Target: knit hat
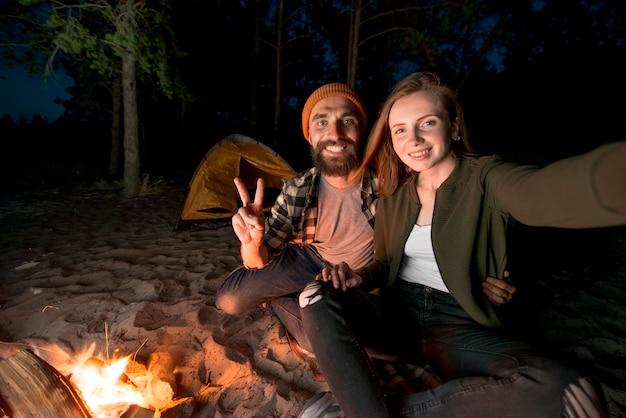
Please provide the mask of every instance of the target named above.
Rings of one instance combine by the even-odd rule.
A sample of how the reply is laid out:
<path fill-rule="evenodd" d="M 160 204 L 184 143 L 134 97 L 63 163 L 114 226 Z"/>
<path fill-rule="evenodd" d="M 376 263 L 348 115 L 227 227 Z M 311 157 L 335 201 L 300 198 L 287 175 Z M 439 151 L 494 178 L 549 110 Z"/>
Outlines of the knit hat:
<path fill-rule="evenodd" d="M 359 122 L 361 133 L 365 132 L 367 120 L 367 114 L 365 105 L 355 91 L 348 86 L 342 83 L 329 83 L 320 87 L 311 94 L 305 103 L 302 115 L 302 127 L 305 139 L 309 142 L 309 120 L 314 106 L 321 100 L 330 97 L 342 97 L 347 99 L 353 103 L 356 109 L 356 115 L 359 120 Z"/>

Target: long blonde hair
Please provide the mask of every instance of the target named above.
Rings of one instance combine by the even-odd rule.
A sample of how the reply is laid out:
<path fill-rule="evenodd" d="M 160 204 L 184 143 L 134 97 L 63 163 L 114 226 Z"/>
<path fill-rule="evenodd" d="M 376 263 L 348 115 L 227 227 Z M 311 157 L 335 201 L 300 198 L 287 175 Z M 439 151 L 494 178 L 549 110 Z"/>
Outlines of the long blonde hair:
<path fill-rule="evenodd" d="M 456 93 L 442 82 L 437 74 L 429 72 L 416 72 L 409 75 L 395 85 L 392 91 L 382 106 L 377 119 L 371 130 L 364 153 L 362 161 L 356 175 L 360 177 L 367 166 L 372 166 L 376 169 L 378 178 L 378 195 L 383 196 L 392 194 L 397 188 L 411 177 L 412 173 L 400 159 L 394 151 L 388 121 L 390 111 L 394 103 L 399 99 L 410 94 L 421 91 L 428 91 L 440 100 L 451 124 L 455 119 L 459 126 L 460 140 L 452 141 L 450 151 L 456 159 L 477 158 L 470 144 L 462 110 Z"/>

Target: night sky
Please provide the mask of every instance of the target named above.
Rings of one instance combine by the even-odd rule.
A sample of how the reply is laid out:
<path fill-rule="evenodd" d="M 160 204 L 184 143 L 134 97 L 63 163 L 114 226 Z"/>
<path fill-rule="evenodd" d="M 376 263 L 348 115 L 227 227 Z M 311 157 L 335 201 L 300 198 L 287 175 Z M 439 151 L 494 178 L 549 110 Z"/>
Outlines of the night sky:
<path fill-rule="evenodd" d="M 17 122 L 22 116 L 29 120 L 34 114 L 38 114 L 52 122 L 62 115 L 64 109 L 62 105 L 53 103 L 56 98 L 68 99 L 69 95 L 64 91 L 68 86 L 73 85 L 73 80 L 61 72 L 54 73 L 44 79 L 43 74 L 39 76 L 29 76 L 24 68 L 20 66 L 10 68 L 0 61 L 0 117 L 7 115 Z"/>

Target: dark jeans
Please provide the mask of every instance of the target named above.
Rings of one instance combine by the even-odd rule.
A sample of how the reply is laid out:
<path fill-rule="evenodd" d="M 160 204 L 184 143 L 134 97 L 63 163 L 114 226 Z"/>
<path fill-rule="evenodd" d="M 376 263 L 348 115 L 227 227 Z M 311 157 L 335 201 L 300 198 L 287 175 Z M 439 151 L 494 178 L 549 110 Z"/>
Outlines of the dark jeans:
<path fill-rule="evenodd" d="M 311 351 L 311 346 L 303 331 L 297 297 L 299 293 L 321 270 L 323 265 L 328 265 L 318 254 L 312 246 L 301 247 L 289 243 L 280 253 L 274 257 L 273 261 L 262 269 L 254 270 L 249 270 L 242 266 L 234 271 L 227 277 L 218 290 L 216 296 L 216 307 L 230 314 L 238 314 L 257 309 L 261 304 L 266 303 L 268 310 L 280 320 L 287 330 L 304 349 Z"/>
<path fill-rule="evenodd" d="M 327 284 L 311 283 L 302 293 L 300 300 L 302 321 L 320 368 L 346 416 L 371 417 L 399 416 L 409 417 L 561 417 L 563 413 L 563 399 L 565 388 L 580 377 L 576 370 L 539 353 L 536 349 L 501 332 L 484 328 L 469 317 L 451 295 L 428 287 L 397 280 L 395 284 L 379 296 L 359 290 L 337 291 Z M 385 350 L 403 347 L 405 355 L 412 353 L 428 364 L 443 378 L 445 383 L 433 389 L 397 399 L 388 399 L 381 393 L 375 371 L 363 345 L 378 346 Z"/>

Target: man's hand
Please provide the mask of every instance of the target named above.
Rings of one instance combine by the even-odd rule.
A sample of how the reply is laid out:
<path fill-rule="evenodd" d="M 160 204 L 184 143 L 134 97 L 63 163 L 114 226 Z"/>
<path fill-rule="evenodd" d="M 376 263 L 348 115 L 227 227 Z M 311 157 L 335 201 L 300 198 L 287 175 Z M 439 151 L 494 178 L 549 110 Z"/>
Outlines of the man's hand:
<path fill-rule="evenodd" d="M 363 280 L 359 275 L 355 274 L 353 270 L 344 262 L 341 262 L 329 268 L 325 267 L 316 277 L 316 280 L 325 281 L 332 281 L 334 289 L 340 288 L 345 291 L 349 288 L 354 288 L 360 286 Z"/>
<path fill-rule="evenodd" d="M 250 197 L 244 182 L 239 178 L 235 178 L 234 182 L 236 186 L 243 205 L 232 218 L 232 225 L 234 231 L 241 243 L 241 254 L 244 265 L 248 268 L 262 268 L 269 260 L 268 250 L 264 242 L 265 220 L 263 212 L 264 184 L 264 180 L 260 177 L 257 181 L 257 185 L 253 202 L 252 203 Z"/>
<path fill-rule="evenodd" d="M 489 277 L 482 283 L 483 291 L 487 296 L 491 303 L 497 306 L 501 306 L 509 302 L 512 298 L 516 290 L 516 288 L 509 278 L 509 272 L 505 270 L 503 279 L 493 278 L 495 277 Z"/>
<path fill-rule="evenodd" d="M 239 178 L 235 178 L 234 182 L 237 188 L 242 204 L 238 211 L 232 218 L 232 225 L 235 233 L 243 245 L 257 244 L 259 245 L 263 238 L 265 225 L 263 211 L 264 185 L 264 180 L 260 178 L 257 181 L 257 186 L 255 194 L 254 202 L 251 202 L 248 191 L 243 181 Z"/>

